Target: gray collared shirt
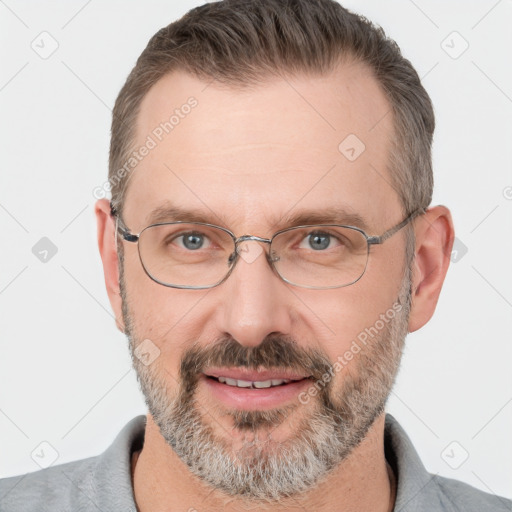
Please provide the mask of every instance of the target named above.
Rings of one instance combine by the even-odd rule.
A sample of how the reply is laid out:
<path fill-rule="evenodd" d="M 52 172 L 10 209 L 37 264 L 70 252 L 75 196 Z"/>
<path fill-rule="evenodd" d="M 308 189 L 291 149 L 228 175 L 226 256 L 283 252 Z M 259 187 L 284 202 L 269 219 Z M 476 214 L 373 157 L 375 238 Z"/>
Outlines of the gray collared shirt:
<path fill-rule="evenodd" d="M 138 416 L 130 421 L 122 430 L 108 449 L 100 455 L 82 460 L 50 467 L 36 472 L 0 480 L 0 512 L 58 512 L 62 511 L 99 512 L 136 512 L 131 476 L 131 454 L 143 446 L 146 416 Z M 459 512 L 512 511 L 512 501 L 480 491 L 464 483 L 434 475 L 427 472 L 404 430 L 391 415 L 387 415 L 385 433 L 386 458 L 394 469 L 398 484 L 394 512 L 436 512 L 441 511 Z"/>

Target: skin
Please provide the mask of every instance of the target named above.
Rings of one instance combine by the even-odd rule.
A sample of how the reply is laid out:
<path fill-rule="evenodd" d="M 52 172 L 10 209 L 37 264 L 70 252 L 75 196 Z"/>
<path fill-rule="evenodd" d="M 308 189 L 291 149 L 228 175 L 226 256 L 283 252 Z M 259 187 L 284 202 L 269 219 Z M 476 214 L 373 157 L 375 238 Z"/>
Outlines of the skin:
<path fill-rule="evenodd" d="M 145 228 L 148 213 L 167 199 L 179 207 L 195 208 L 209 217 L 211 223 L 225 226 L 237 235 L 252 234 L 268 238 L 283 226 L 280 220 L 289 211 L 342 207 L 362 216 L 368 225 L 368 235 L 378 235 L 402 220 L 404 215 L 397 192 L 389 185 L 391 179 L 386 168 L 393 116 L 383 116 L 391 107 L 369 71 L 361 65 L 344 63 L 325 76 L 301 76 L 273 79 L 246 91 L 233 91 L 214 82 L 208 84 L 178 70 L 160 80 L 144 98 L 138 120 L 136 147 L 142 145 L 152 130 L 194 95 L 199 105 L 136 166 L 126 197 L 123 219 L 133 234 Z M 170 390 L 175 387 L 182 351 L 194 342 L 204 346 L 227 334 L 244 346 L 257 346 L 270 332 L 291 336 L 302 346 L 320 349 L 333 361 L 348 349 L 351 341 L 391 306 L 398 294 L 404 267 L 405 236 L 403 230 L 381 245 L 372 248 L 365 276 L 352 286 L 329 290 L 311 290 L 294 287 L 277 278 L 262 254 L 249 264 L 241 259 L 227 281 L 211 290 L 179 290 L 158 285 L 143 272 L 135 244 L 124 243 L 126 286 L 138 338 L 150 338 L 161 350 L 158 363 L 167 376 Z M 352 510 L 392 511 L 394 498 L 383 450 L 384 415 L 380 415 L 361 444 L 324 481 L 299 498 L 268 506 L 269 510 Z M 202 484 L 168 446 L 149 414 L 144 445 L 134 470 L 134 492 L 139 510 L 246 510 L 240 502 Z M 416 239 L 409 332 L 420 329 L 433 315 L 447 270 L 454 234 L 450 211 L 437 205 L 413 222 Z M 96 202 L 99 247 L 103 263 L 106 287 L 119 329 L 123 330 L 114 226 L 107 199 Z M 199 405 L 209 411 L 214 432 L 235 446 L 248 433 L 235 432 L 215 400 L 200 383 L 197 393 Z M 352 163 L 337 148 L 348 134 L 356 134 L 365 144 L 366 150 Z M 273 432 L 273 439 L 287 440 L 298 420 L 310 404 L 292 411 L 289 418 Z M 344 374 L 336 374 L 334 386 L 339 386 Z"/>

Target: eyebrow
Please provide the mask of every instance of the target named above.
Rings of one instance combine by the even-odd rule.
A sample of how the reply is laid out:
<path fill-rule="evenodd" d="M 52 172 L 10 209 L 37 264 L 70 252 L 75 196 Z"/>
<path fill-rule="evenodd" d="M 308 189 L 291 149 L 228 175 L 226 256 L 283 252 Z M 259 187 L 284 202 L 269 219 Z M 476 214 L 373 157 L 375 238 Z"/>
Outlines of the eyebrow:
<path fill-rule="evenodd" d="M 176 207 L 170 203 L 166 203 L 151 211 L 146 218 L 147 225 L 165 222 L 181 221 L 192 222 L 197 222 L 215 224 L 219 222 L 220 218 L 211 211 L 210 215 L 199 210 Z"/>
<path fill-rule="evenodd" d="M 347 225 L 357 227 L 365 231 L 368 230 L 368 225 L 362 217 L 361 215 L 346 210 L 341 208 L 327 208 L 327 209 L 307 211 L 299 211 L 290 216 L 286 215 L 282 220 L 288 227 L 311 224 L 334 224 Z"/>
<path fill-rule="evenodd" d="M 329 207 L 329 208 L 314 210 L 303 210 L 287 213 L 273 224 L 278 229 L 303 225 L 332 224 L 347 225 L 357 227 L 367 232 L 369 228 L 367 223 L 361 215 L 343 208 L 337 208 Z M 213 212 L 204 212 L 200 210 L 183 208 L 175 206 L 170 203 L 165 203 L 151 211 L 146 218 L 146 225 L 168 222 L 195 222 L 225 226 L 219 225 L 220 217 Z"/>

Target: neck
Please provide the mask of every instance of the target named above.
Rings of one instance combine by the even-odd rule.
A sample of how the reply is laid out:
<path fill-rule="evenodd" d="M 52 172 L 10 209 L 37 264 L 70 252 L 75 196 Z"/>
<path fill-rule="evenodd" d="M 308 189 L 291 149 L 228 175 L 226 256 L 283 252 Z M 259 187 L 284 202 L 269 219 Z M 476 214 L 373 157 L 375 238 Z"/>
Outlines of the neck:
<path fill-rule="evenodd" d="M 367 436 L 345 461 L 338 466 L 320 483 L 309 491 L 297 497 L 285 499 L 277 503 L 251 503 L 227 496 L 205 484 L 192 474 L 175 453 L 166 443 L 149 414 L 148 417 L 143 450 L 135 455 L 132 462 L 132 474 L 135 498 L 139 512 L 171 510 L 223 510 L 227 512 L 244 511 L 251 509 L 274 511 L 293 511 L 314 510 L 320 512 L 336 510 L 342 512 L 369 510 L 376 512 L 391 512 L 394 506 L 395 494 L 395 481 L 393 473 L 384 457 L 384 415 L 378 418 L 370 430 Z"/>

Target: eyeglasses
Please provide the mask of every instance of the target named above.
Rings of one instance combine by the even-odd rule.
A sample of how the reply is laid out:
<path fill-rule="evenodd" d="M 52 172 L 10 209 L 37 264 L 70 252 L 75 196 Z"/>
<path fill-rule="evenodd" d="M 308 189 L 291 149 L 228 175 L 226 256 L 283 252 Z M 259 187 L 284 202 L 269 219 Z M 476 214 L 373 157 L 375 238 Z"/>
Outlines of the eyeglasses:
<path fill-rule="evenodd" d="M 154 281 L 164 286 L 183 289 L 206 289 L 218 286 L 228 278 L 241 256 L 246 258 L 240 244 L 247 241 L 254 241 L 270 244 L 266 260 L 281 279 L 294 286 L 312 289 L 332 289 L 350 285 L 360 280 L 366 269 L 371 245 L 381 244 L 405 226 L 418 215 L 424 213 L 424 209 L 416 210 L 399 223 L 379 236 L 370 236 L 358 227 L 332 224 L 320 225 L 303 225 L 280 230 L 269 239 L 251 235 L 236 236 L 228 229 L 207 223 L 179 221 L 153 224 L 144 228 L 139 234 L 132 234 L 117 214 L 115 208 L 111 204 L 111 214 L 116 217 L 116 230 L 126 242 L 137 243 L 140 260 L 146 274 Z"/>

